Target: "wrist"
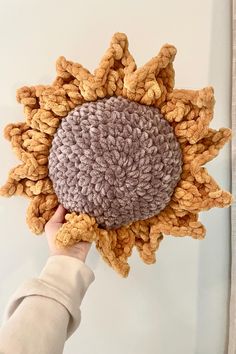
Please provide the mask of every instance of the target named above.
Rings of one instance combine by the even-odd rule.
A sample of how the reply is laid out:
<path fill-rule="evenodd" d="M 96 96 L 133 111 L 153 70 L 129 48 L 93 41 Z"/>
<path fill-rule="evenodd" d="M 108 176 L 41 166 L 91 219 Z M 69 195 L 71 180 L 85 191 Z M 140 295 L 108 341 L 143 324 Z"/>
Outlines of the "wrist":
<path fill-rule="evenodd" d="M 74 252 L 70 250 L 71 251 L 65 250 L 66 251 L 62 250 L 55 251 L 57 250 L 50 252 L 50 256 L 54 256 L 59 255 L 72 257 L 77 259 L 85 263 L 86 257 L 86 255 L 82 253 L 78 252 Z"/>

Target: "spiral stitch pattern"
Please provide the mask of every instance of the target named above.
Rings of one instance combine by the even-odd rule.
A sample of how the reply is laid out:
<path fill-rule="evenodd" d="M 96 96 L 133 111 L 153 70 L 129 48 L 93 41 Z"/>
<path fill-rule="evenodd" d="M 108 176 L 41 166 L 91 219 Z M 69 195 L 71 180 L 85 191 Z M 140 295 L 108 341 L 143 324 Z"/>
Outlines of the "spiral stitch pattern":
<path fill-rule="evenodd" d="M 116 228 L 134 221 L 147 218 L 159 213 L 169 202 L 180 177 L 182 164 L 181 150 L 172 128 L 159 112 L 157 108 L 145 106 L 121 97 L 112 97 L 94 102 L 86 103 L 76 108 L 63 120 L 54 137 L 49 157 L 49 176 L 53 183 L 54 189 L 60 202 L 69 212 L 85 213 L 95 217 L 97 221 L 102 227 L 111 228 Z"/>
<path fill-rule="evenodd" d="M 199 213 L 215 207 L 225 208 L 232 204 L 233 196 L 222 188 L 208 172 L 204 165 L 216 157 L 227 142 L 231 139 L 232 131 L 228 128 L 212 129 L 210 125 L 213 115 L 215 101 L 213 87 L 207 87 L 197 90 L 179 89 L 174 87 L 175 75 L 173 64 L 177 49 L 171 44 L 165 44 L 153 58 L 140 67 L 136 66 L 135 60 L 129 50 L 128 37 L 123 33 L 114 33 L 109 46 L 95 71 L 91 73 L 79 63 L 68 60 L 62 56 L 58 58 L 56 65 L 57 75 L 54 81 L 48 85 L 24 86 L 17 91 L 17 99 L 24 107 L 25 121 L 7 125 L 4 131 L 5 138 L 10 141 L 13 150 L 21 162 L 10 170 L 6 183 L 0 188 L 0 195 L 8 197 L 15 195 L 23 195 L 30 199 L 26 220 L 29 227 L 36 234 L 42 233 L 46 223 L 54 213 L 59 202 L 49 175 L 48 157 L 54 135 L 60 125 L 72 110 L 86 102 L 96 101 L 108 97 L 122 97 L 146 106 L 158 108 L 164 118 L 171 126 L 180 146 L 182 154 L 182 172 L 168 205 L 156 215 L 143 220 L 138 220 L 123 226 L 111 229 L 101 227 L 92 215 L 73 212 L 65 214 L 65 222 L 56 235 L 56 242 L 59 247 L 68 247 L 80 241 L 94 242 L 104 261 L 124 277 L 128 275 L 130 267 L 127 260 L 135 246 L 142 260 L 147 264 L 156 262 L 156 252 L 165 234 L 179 237 L 188 236 L 197 239 L 205 238 L 206 229 L 199 220 Z"/>

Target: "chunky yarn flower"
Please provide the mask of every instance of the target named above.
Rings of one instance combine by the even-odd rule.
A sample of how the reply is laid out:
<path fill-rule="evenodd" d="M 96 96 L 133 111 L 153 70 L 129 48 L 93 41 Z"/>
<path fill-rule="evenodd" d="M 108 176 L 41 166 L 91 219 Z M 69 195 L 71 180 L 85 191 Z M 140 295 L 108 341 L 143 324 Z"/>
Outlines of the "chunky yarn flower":
<path fill-rule="evenodd" d="M 45 225 L 60 202 L 67 210 L 65 222 L 57 234 L 57 245 L 66 247 L 82 240 L 95 243 L 104 260 L 123 276 L 127 276 L 129 271 L 127 260 L 135 245 L 144 262 L 150 264 L 156 262 L 155 253 L 164 235 L 185 236 L 201 239 L 205 236 L 205 228 L 198 219 L 198 212 L 215 207 L 228 207 L 232 202 L 232 194 L 221 189 L 203 165 L 217 156 L 220 150 L 231 137 L 231 130 L 227 128 L 215 130 L 208 127 L 213 117 L 214 98 L 213 89 L 209 87 L 197 90 L 174 89 L 174 76 L 173 61 L 176 54 L 175 46 L 167 44 L 162 47 L 159 53 L 142 67 L 137 69 L 134 59 L 128 49 L 128 41 L 125 34 L 116 33 L 98 68 L 92 74 L 81 65 L 60 57 L 56 64 L 57 76 L 52 85 L 24 87 L 17 91 L 17 100 L 23 104 L 26 121 L 6 126 L 5 137 L 10 140 L 14 151 L 23 163 L 11 170 L 7 181 L 0 191 L 2 196 L 23 195 L 31 198 L 27 214 L 27 224 L 36 235 L 42 233 Z"/>

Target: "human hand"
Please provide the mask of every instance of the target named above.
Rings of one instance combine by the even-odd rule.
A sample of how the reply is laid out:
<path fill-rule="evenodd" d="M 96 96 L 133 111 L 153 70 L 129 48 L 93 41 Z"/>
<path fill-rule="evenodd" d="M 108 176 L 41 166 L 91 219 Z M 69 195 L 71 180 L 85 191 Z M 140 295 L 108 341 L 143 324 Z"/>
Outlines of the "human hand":
<path fill-rule="evenodd" d="M 91 243 L 86 242 L 82 241 L 72 246 L 68 247 L 59 248 L 56 244 L 56 236 L 57 232 L 63 224 L 65 220 L 64 218 L 66 213 L 66 211 L 62 205 L 59 205 L 56 211 L 49 221 L 46 223 L 45 227 L 45 231 L 48 243 L 50 254 L 51 255 L 65 255 L 77 258 L 82 261 L 85 262 L 88 253 L 91 246 Z"/>

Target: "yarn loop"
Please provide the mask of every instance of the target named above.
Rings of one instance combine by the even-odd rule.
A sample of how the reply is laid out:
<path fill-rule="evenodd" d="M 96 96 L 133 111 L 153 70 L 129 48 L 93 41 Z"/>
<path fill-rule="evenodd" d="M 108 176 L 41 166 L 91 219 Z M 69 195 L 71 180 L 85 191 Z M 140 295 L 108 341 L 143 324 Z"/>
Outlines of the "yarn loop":
<path fill-rule="evenodd" d="M 180 146 L 170 124 L 163 118 L 158 108 L 146 106 L 121 97 L 111 97 L 78 106 L 63 120 L 54 137 L 49 156 L 49 176 L 53 183 L 54 190 L 58 197 L 59 201 L 69 212 L 83 213 L 93 216 L 102 227 L 115 228 L 156 215 L 168 205 L 174 190 L 179 180 L 182 169 L 182 158 Z"/>

